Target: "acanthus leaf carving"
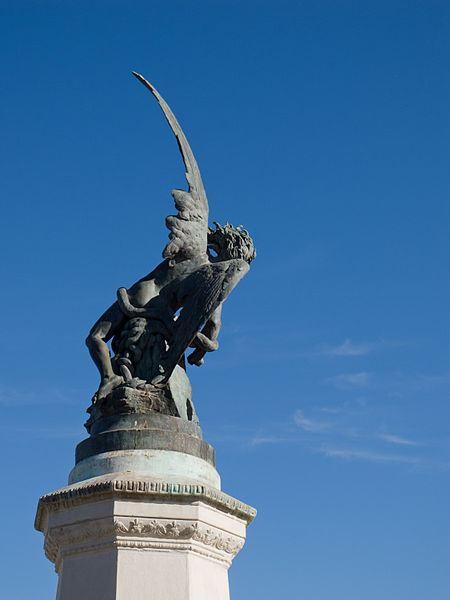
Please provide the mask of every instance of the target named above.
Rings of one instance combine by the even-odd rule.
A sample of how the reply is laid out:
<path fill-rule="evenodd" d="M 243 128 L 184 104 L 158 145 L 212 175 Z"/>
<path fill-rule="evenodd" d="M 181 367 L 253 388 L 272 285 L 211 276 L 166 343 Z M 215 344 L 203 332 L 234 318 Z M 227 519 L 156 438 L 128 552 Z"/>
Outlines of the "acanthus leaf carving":
<path fill-rule="evenodd" d="M 230 554 L 236 554 L 242 547 L 244 542 L 242 539 L 235 536 L 228 535 L 221 530 L 202 527 L 197 522 L 193 522 L 188 525 L 183 522 L 172 521 L 170 522 L 164 522 L 153 520 L 146 522 L 139 521 L 138 519 L 134 519 L 129 522 L 128 526 L 121 521 L 116 521 L 116 530 L 120 533 L 136 536 L 148 536 L 162 538 L 166 538 L 191 539 L 205 545 Z"/>

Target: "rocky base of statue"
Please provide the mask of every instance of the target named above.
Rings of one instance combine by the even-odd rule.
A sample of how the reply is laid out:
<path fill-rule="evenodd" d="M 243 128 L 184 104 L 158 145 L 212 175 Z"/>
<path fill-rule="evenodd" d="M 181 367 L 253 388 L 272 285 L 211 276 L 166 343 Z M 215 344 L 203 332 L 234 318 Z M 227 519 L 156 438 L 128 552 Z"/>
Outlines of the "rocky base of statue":
<path fill-rule="evenodd" d="M 110 600 L 229 600 L 228 569 L 233 559 L 244 545 L 247 526 L 255 516 L 254 509 L 211 487 L 193 483 L 169 483 L 123 473 L 93 479 L 63 488 L 40 499 L 35 524 L 36 528 L 45 534 L 45 554 L 54 564 L 58 577 L 57 600 L 96 600 L 103 598 Z"/>
<path fill-rule="evenodd" d="M 107 396 L 100 398 L 94 396 L 92 404 L 87 410 L 89 418 L 85 424 L 86 429 L 90 433 L 98 421 L 111 416 L 130 414 L 152 414 L 155 412 L 166 415 L 178 417 L 179 413 L 172 397 L 165 389 L 158 390 L 157 388 L 141 390 L 132 388 L 127 386 L 120 386 L 111 391 Z"/>
<path fill-rule="evenodd" d="M 143 381 L 134 379 L 120 383 L 104 396 L 97 393 L 93 397 L 91 405 L 87 410 L 89 417 L 85 424 L 88 433 L 92 433 L 95 429 L 96 423 L 106 418 L 113 416 L 132 414 L 152 414 L 157 413 L 169 416 L 179 417 L 184 420 L 198 424 L 198 418 L 196 414 L 192 398 L 192 390 L 189 379 L 184 369 L 177 365 L 172 374 L 168 383 L 160 386 L 149 384 Z M 135 382 L 140 382 L 139 387 Z"/>

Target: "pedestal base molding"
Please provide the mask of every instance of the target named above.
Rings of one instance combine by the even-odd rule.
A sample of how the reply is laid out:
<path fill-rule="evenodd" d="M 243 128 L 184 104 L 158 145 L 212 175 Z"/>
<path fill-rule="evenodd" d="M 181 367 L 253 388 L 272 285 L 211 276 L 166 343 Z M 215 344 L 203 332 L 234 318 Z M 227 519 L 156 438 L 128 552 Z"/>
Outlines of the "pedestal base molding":
<path fill-rule="evenodd" d="M 123 474 L 117 477 L 95 479 L 61 489 L 40 499 L 36 520 L 36 528 L 45 534 L 45 554 L 54 564 L 59 576 L 57 600 L 197 600 L 229 600 L 227 568 L 245 543 L 246 527 L 255 515 L 254 509 L 215 489 L 195 484 L 177 484 L 130 477 Z"/>

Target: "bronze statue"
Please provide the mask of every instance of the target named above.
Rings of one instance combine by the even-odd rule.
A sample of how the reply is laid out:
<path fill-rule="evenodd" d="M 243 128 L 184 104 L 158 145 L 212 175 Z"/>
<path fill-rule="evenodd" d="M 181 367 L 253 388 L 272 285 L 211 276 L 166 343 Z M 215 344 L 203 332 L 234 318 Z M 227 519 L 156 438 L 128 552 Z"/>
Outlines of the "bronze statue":
<path fill-rule="evenodd" d="M 178 214 L 166 218 L 166 225 L 170 231 L 169 241 L 163 252 L 163 260 L 154 270 L 127 289 L 119 288 L 116 301 L 100 318 L 93 327 L 86 341 L 92 357 L 100 372 L 101 382 L 89 411 L 103 416 L 117 412 L 142 412 L 142 407 L 195 421 L 195 413 L 190 395 L 190 386 L 185 373 L 185 353 L 190 346 L 193 350 L 187 359 L 190 364 L 199 366 L 203 363 L 205 354 L 218 348 L 217 340 L 221 324 L 222 303 L 247 271 L 255 255 L 254 243 L 245 229 L 231 225 L 208 227 L 208 203 L 199 168 L 186 137 L 170 108 L 154 87 L 139 74 L 134 72 L 134 76 L 149 89 L 158 102 L 176 138 L 185 165 L 188 190 L 171 190 Z M 110 340 L 114 354 L 112 358 L 107 344 Z"/>

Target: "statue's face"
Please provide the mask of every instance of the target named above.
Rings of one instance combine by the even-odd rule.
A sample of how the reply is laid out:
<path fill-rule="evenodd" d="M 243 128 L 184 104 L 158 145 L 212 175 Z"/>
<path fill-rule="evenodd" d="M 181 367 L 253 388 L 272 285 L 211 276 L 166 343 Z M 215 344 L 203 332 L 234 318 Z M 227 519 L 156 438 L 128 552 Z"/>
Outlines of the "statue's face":
<path fill-rule="evenodd" d="M 208 235 L 208 253 L 209 257 L 212 262 L 224 261 L 234 259 L 243 259 L 249 264 L 255 258 L 256 254 L 252 239 L 248 232 L 239 227 L 236 228 L 228 224 L 223 227 L 215 223 L 216 229 L 210 229 Z"/>

